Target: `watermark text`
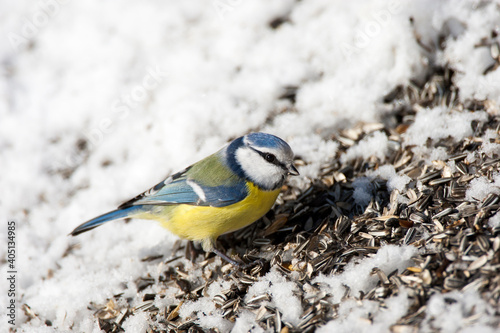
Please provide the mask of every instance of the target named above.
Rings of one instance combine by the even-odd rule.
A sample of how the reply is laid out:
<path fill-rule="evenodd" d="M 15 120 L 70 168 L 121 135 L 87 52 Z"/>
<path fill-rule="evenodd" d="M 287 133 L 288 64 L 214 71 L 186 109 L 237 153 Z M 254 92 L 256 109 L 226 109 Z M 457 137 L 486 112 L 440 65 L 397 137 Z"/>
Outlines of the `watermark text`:
<path fill-rule="evenodd" d="M 7 273 L 6 280 L 8 281 L 7 286 L 7 295 L 8 303 L 6 307 L 7 322 L 11 325 L 15 326 L 16 316 L 16 283 L 17 279 L 16 256 L 16 225 L 15 221 L 7 221 L 7 259 L 6 257 L 7 264 Z"/>

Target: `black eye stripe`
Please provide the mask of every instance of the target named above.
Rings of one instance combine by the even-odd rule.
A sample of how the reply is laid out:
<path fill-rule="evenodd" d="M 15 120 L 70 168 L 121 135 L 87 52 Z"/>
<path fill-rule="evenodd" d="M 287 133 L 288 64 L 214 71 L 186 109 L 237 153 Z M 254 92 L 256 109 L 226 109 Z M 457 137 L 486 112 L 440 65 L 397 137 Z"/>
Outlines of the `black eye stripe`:
<path fill-rule="evenodd" d="M 259 154 L 266 162 L 276 165 L 285 170 L 288 170 L 286 166 L 278 160 L 274 154 L 262 152 L 254 148 L 250 147 L 253 150 Z M 268 161 L 265 157 L 269 154 L 275 157 L 273 161 Z"/>

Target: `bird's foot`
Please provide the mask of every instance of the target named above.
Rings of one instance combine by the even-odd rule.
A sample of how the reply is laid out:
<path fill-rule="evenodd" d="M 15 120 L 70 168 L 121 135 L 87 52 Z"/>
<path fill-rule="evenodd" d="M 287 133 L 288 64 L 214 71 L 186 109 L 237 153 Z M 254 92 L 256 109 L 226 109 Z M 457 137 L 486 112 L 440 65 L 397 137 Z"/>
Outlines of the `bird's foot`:
<path fill-rule="evenodd" d="M 263 267 L 265 263 L 266 262 L 262 259 L 258 259 L 248 263 L 242 263 L 235 260 L 229 257 L 225 254 L 215 248 L 211 250 L 225 261 L 238 268 L 242 270 L 246 270 L 257 266 Z"/>

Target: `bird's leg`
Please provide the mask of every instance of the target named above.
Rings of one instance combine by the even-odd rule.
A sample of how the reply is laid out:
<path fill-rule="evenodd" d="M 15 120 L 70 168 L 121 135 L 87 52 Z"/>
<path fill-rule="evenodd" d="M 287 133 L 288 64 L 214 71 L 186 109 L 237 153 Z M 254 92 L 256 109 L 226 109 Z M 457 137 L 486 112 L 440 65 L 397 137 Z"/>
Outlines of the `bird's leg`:
<path fill-rule="evenodd" d="M 185 252 L 185 257 L 190 261 L 193 263 L 195 262 L 197 256 L 202 252 L 200 248 L 198 247 L 197 249 L 193 241 L 188 241 L 186 245 Z"/>

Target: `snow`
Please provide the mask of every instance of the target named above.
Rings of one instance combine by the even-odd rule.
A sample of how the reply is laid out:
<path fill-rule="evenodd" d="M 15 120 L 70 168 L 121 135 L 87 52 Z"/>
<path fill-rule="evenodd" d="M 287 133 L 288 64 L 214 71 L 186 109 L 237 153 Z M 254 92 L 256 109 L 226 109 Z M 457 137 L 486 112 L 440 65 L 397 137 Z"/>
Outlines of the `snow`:
<path fill-rule="evenodd" d="M 376 131 L 361 140 L 354 146 L 348 149 L 346 153 L 341 157 L 341 161 L 344 162 L 365 156 L 367 152 L 383 161 L 388 150 L 388 138 L 384 133 L 380 131 Z"/>
<path fill-rule="evenodd" d="M 484 112 L 460 112 L 453 110 L 448 110 L 443 107 L 438 107 L 433 109 L 421 110 L 416 115 L 415 121 L 405 134 L 406 141 L 407 145 L 416 145 L 412 150 L 418 156 L 430 156 L 428 161 L 437 160 L 443 160 L 449 157 L 446 151 L 442 149 L 440 150 L 430 151 L 425 145 L 428 139 L 432 140 L 436 142 L 440 139 L 444 139 L 450 137 L 456 142 L 467 137 L 472 135 L 473 131 L 470 125 L 471 121 L 478 120 L 486 120 L 488 115 Z"/>
<path fill-rule="evenodd" d="M 272 300 L 269 305 L 277 308 L 282 314 L 283 320 L 297 326 L 299 322 L 299 318 L 301 314 L 301 306 L 300 299 L 293 294 L 298 288 L 295 282 L 289 281 L 280 273 L 276 269 L 272 269 L 269 273 L 265 275 L 262 279 L 251 286 L 247 294 L 247 300 L 253 297 L 267 293 L 267 294 L 271 296 Z"/>
<path fill-rule="evenodd" d="M 487 156 L 492 157 L 494 153 L 498 154 L 500 151 L 500 145 L 498 142 L 498 134 L 493 130 L 487 130 L 482 138 L 482 142 L 481 151 Z"/>
<path fill-rule="evenodd" d="M 147 332 L 148 327 L 149 327 L 148 323 L 149 317 L 148 319 L 148 314 L 144 312 L 143 312 L 136 316 L 132 316 L 126 319 L 122 326 L 125 331 L 130 332 L 134 332 L 143 333 Z"/>
<path fill-rule="evenodd" d="M 354 192 L 353 195 L 355 202 L 359 205 L 367 205 L 370 201 L 372 197 L 373 187 L 372 181 L 368 178 L 364 177 L 360 178 L 357 178 L 353 183 Z"/>
<path fill-rule="evenodd" d="M 367 177 L 361 177 L 354 180 L 353 184 L 354 192 L 353 196 L 357 204 L 363 206 L 367 205 L 371 200 L 374 188 L 373 180 L 377 179 L 382 179 L 387 181 L 386 184 L 389 191 L 397 190 L 402 192 L 405 187 L 411 180 L 407 175 L 402 174 L 398 174 L 392 165 L 388 165 L 386 164 L 375 170 L 371 170 L 367 172 Z"/>
<path fill-rule="evenodd" d="M 457 1 L 339 1 L 317 0 L 297 2 L 239 1 L 116 2 L 47 0 L 36 3 L 25 1 L 2 1 L 0 52 L 0 196 L 2 221 L 16 220 L 17 305 L 28 304 L 40 319 L 29 319 L 18 307 L 17 332 L 100 331 L 88 303 L 106 304 L 106 299 L 125 289 L 125 296 L 138 293 L 134 281 L 146 272 L 158 277 L 157 262 L 141 262 L 140 257 L 159 253 L 171 258 L 175 237 L 150 221 L 114 222 L 74 239 L 66 235 L 81 222 L 111 209 L 173 173 L 211 153 L 231 139 L 257 129 L 280 136 L 309 164 L 298 168 L 303 177 L 292 181 L 304 185 L 318 174 L 321 163 L 335 157 L 339 147 L 329 139 L 331 135 L 358 122 L 378 122 L 385 116 L 380 99 L 396 86 L 423 75 L 427 63 L 449 64 L 457 70 L 456 82 L 463 100 L 486 97 L 500 104 L 500 69 L 481 75 L 492 62 L 488 48 L 474 45 L 498 26 L 500 15 L 496 3 Z M 457 141 L 471 135 L 470 120 L 486 118 L 486 112 L 459 112 L 442 107 L 420 110 L 405 135 L 415 154 L 430 156 L 430 160 L 447 158 L 446 151 L 421 147 L 426 141 L 450 137 Z M 355 292 L 371 288 L 377 279 L 368 273 L 376 266 L 387 272 L 405 268 L 414 252 L 408 247 L 385 246 L 374 257 L 346 267 L 342 275 L 317 277 L 339 301 L 346 283 Z M 403 292 L 381 310 L 367 300 L 360 305 L 350 301 L 340 305 L 340 319 L 327 324 L 320 331 L 388 331 L 391 315 L 398 319 L 408 306 Z M 470 308 L 484 305 L 476 293 L 449 295 L 457 301 L 451 306 L 438 294 L 431 300 L 429 326 L 445 329 L 484 330 L 488 317 L 465 323 Z M 273 269 L 252 287 L 252 293 L 271 292 L 284 320 L 297 324 L 300 307 L 298 299 L 284 296 L 297 286 Z M 234 324 L 224 320 L 208 296 L 180 309 L 184 318 L 203 309 L 212 314 L 199 318 L 202 327 L 216 327 L 223 331 L 259 331 L 252 313 L 244 312 Z M 342 161 L 375 156 L 383 161 L 389 143 L 387 135 L 379 130 L 366 137 L 340 157 Z M 467 191 L 467 200 L 482 200 L 491 192 L 499 193 L 500 176 L 495 174 L 492 181 L 478 177 Z M 402 190 L 409 181 L 388 165 L 383 165 L 371 175 L 388 180 L 388 188 Z M 410 17 L 424 44 L 436 45 L 443 28 L 452 32 L 434 60 L 416 43 Z M 128 331 L 145 332 L 147 315 L 135 315 L 122 323 Z M 488 155 L 500 151 L 497 133 L 489 132 L 482 139 L 491 143 L 482 147 Z M 286 86 L 298 86 L 295 105 L 280 97 Z M 360 202 L 368 201 L 370 179 L 358 180 Z M 271 30 L 268 23 L 278 17 L 289 17 L 281 26 Z M 2 276 L 0 302 L 7 305 L 6 282 Z M 375 317 L 373 326 L 358 320 L 369 312 Z M 0 332 L 10 327 L 2 317 Z M 0 237 L 6 239 L 7 226 L 1 228 Z M 498 216 L 493 216 L 489 224 L 498 225 Z M 7 247 L 1 246 L 0 253 L 5 259 Z M 164 301 L 175 291 L 167 290 Z M 2 261 L 3 277 L 8 268 Z"/>
<path fill-rule="evenodd" d="M 471 121 L 478 120 L 487 120 L 485 112 L 459 112 L 452 110 L 450 111 L 442 107 L 438 107 L 433 109 L 423 110 L 417 113 L 415 121 L 406 133 L 408 145 L 422 145 L 430 138 L 434 140 L 438 140 L 443 138 L 452 137 L 456 142 L 474 133 L 470 125 Z"/>
<path fill-rule="evenodd" d="M 494 172 L 491 177 L 491 180 L 484 176 L 477 178 L 472 180 L 470 186 L 467 190 L 466 194 L 466 198 L 471 201 L 481 201 L 487 197 L 491 193 L 500 194 L 500 173 Z"/>
<path fill-rule="evenodd" d="M 387 180 L 387 186 L 389 191 L 396 190 L 403 191 L 406 185 L 410 182 L 411 178 L 406 175 L 402 174 L 400 175 L 396 173 L 396 171 L 392 165 L 384 165 L 376 170 L 369 172 L 368 175 L 372 177 L 376 177 Z"/>
<path fill-rule="evenodd" d="M 416 249 L 410 246 L 404 247 L 399 247 L 392 245 L 387 245 L 379 250 L 372 258 L 366 259 L 360 262 L 350 262 L 347 266 L 344 273 L 337 276 L 328 276 L 320 275 L 312 281 L 315 283 L 317 282 L 323 285 L 322 289 L 332 294 L 333 302 L 339 302 L 344 294 L 346 287 L 350 288 L 352 293 L 355 295 L 361 291 L 366 292 L 377 285 L 378 279 L 376 275 L 371 274 L 373 268 L 378 268 L 388 274 L 397 269 L 401 271 L 412 264 L 411 257 L 416 254 Z"/>
<path fill-rule="evenodd" d="M 477 331 L 486 332 L 494 332 L 494 328 L 485 325 L 491 320 L 491 316 L 483 314 L 489 314 L 492 310 L 484 299 L 482 299 L 474 292 L 467 291 L 462 293 L 452 292 L 445 295 L 438 294 L 434 295 L 429 302 L 427 316 L 423 326 L 423 330 L 437 329 L 443 332 L 456 332 L 462 329 L 465 330 L 473 331 L 472 324 Z"/>
<path fill-rule="evenodd" d="M 344 273 L 334 276 L 327 276 L 321 275 L 312 282 L 320 284 L 323 291 L 332 294 L 334 303 L 340 303 L 338 320 L 332 321 L 318 331 L 323 332 L 348 332 L 353 330 L 361 332 L 387 332 L 392 324 L 408 311 L 409 303 L 408 296 L 403 292 L 386 303 L 387 309 L 381 309 L 378 302 L 368 300 L 358 301 L 350 299 L 344 302 L 340 302 L 348 287 L 352 296 L 359 296 L 360 291 L 366 293 L 375 286 L 378 281 L 378 276 L 371 273 L 374 268 L 380 269 L 387 275 L 396 269 L 402 271 L 411 264 L 411 257 L 417 253 L 416 249 L 412 247 L 398 247 L 390 245 L 380 249 L 374 257 L 358 262 L 350 262 Z M 373 324 L 369 323 L 369 316 L 375 317 Z"/>
<path fill-rule="evenodd" d="M 262 328 L 255 323 L 255 315 L 248 311 L 244 311 L 238 318 L 235 323 L 231 330 L 231 332 L 238 333 L 244 333 L 248 332 L 257 333 L 261 333 L 266 332 Z"/>
<path fill-rule="evenodd" d="M 492 228 L 496 228 L 500 227 L 500 214 L 497 213 L 489 219 L 488 225 Z"/>
<path fill-rule="evenodd" d="M 210 327 L 217 328 L 222 331 L 229 331 L 232 325 L 228 320 L 224 319 L 222 310 L 216 308 L 214 303 L 211 299 L 215 296 L 230 288 L 231 284 L 229 281 L 222 281 L 219 283 L 214 283 L 209 286 L 207 293 L 208 297 L 204 297 L 197 301 L 184 303 L 180 311 L 180 316 L 186 318 L 195 315 L 199 320 L 200 324 L 206 327 Z"/>
<path fill-rule="evenodd" d="M 341 304 L 338 311 L 339 315 L 339 319 L 335 321 L 331 321 L 317 331 L 321 333 L 328 332 L 344 332 L 348 333 L 353 331 L 358 332 L 388 332 L 397 319 L 404 315 L 409 308 L 408 297 L 405 292 L 391 299 L 386 304 L 385 309 L 381 308 L 377 302 L 369 301 L 358 302 L 354 300 L 349 300 Z M 374 317 L 373 322 L 370 322 L 370 317 Z"/>

